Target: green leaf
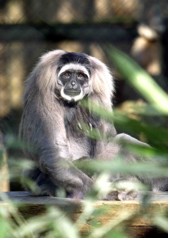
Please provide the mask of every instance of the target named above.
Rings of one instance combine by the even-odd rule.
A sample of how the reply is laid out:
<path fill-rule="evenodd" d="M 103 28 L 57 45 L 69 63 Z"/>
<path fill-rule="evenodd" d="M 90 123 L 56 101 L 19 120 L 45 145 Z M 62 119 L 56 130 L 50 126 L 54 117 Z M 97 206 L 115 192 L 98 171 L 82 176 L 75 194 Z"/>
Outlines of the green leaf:
<path fill-rule="evenodd" d="M 106 51 L 110 59 L 113 61 L 114 65 L 122 76 L 144 97 L 148 102 L 150 102 L 153 107 L 163 114 L 167 115 L 168 111 L 168 98 L 166 93 L 161 89 L 150 75 L 145 71 L 131 58 L 124 53 L 117 49 L 111 46 L 106 47 Z"/>

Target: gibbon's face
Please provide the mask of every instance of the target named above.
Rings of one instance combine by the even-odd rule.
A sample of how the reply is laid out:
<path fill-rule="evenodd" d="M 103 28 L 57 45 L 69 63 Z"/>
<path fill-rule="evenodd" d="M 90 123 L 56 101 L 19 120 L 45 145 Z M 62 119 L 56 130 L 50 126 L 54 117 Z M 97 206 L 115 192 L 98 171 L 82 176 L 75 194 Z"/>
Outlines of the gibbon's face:
<path fill-rule="evenodd" d="M 63 54 L 59 61 L 58 68 L 58 76 L 57 81 L 60 94 L 61 97 L 65 100 L 69 102 L 75 102 L 79 101 L 89 94 L 90 90 L 89 82 L 91 75 L 91 68 L 90 63 L 87 56 L 85 54 L 81 53 L 66 53 L 64 54 Z"/>

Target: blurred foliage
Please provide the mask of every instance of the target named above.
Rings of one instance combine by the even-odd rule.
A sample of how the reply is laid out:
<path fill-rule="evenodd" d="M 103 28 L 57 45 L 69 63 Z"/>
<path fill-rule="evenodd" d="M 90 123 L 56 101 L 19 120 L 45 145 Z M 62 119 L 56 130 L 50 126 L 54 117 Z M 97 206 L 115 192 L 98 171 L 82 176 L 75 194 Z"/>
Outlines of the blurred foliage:
<path fill-rule="evenodd" d="M 166 114 L 167 116 L 168 110 L 168 97 L 166 93 L 158 86 L 152 77 L 145 72 L 137 63 L 128 56 L 117 49 L 111 46 L 106 49 L 108 55 L 111 59 L 113 63 L 118 70 L 121 74 L 143 97 L 150 103 L 149 107 L 156 110 L 161 114 Z"/>
<path fill-rule="evenodd" d="M 38 216 L 30 217 L 26 219 L 20 211 L 21 204 L 13 203 L 3 192 L 0 197 L 9 205 L 5 208 L 5 203 L 0 205 L 0 238 L 13 237 L 44 237 L 56 237 L 75 238 L 83 236 L 81 229 L 83 225 L 91 221 L 92 226 L 91 233 L 85 237 L 110 237 L 119 238 L 128 237 L 125 226 L 126 222 L 136 218 L 136 213 L 139 216 L 149 217 L 153 224 L 166 232 L 167 230 L 167 217 L 165 213 L 160 212 L 156 212 L 155 215 L 150 216 L 147 211 L 143 211 L 150 203 L 150 198 L 145 194 L 141 203 L 141 210 L 137 213 L 122 210 L 117 218 L 112 219 L 109 224 L 103 225 L 99 224 L 97 218 L 104 215 L 106 210 L 104 207 L 99 209 L 94 208 L 94 202 L 108 192 L 114 186 L 108 184 L 108 179 L 109 173 L 135 174 L 153 177 L 163 177 L 167 176 L 167 129 L 163 126 L 158 126 L 156 121 L 148 122 L 143 120 L 143 116 L 151 116 L 165 118 L 167 117 L 167 95 L 155 82 L 152 78 L 126 55 L 113 47 L 108 46 L 105 50 L 118 70 L 124 77 L 148 102 L 141 106 L 133 109 L 133 113 L 138 117 L 134 118 L 123 112 L 119 109 L 115 109 L 114 113 L 110 113 L 98 106 L 92 106 L 94 112 L 114 124 L 120 129 L 126 132 L 145 140 L 155 147 L 151 149 L 129 145 L 130 150 L 144 157 L 154 158 L 154 163 L 143 162 L 124 165 L 122 156 L 118 156 L 114 161 L 108 162 L 87 161 L 78 162 L 79 167 L 86 171 L 95 172 L 98 176 L 93 191 L 89 193 L 85 201 L 82 202 L 83 210 L 77 220 L 73 220 L 68 217 L 63 210 L 53 206 L 46 206 L 46 211 L 42 214 Z M 9 157 L 10 175 L 12 179 L 21 178 L 21 173 L 25 170 L 31 169 L 32 165 L 28 160 L 21 158 Z M 15 137 L 11 135 L 7 135 L 5 140 L 7 149 L 15 151 L 20 150 L 24 145 Z M 132 189 L 147 190 L 146 186 L 136 184 L 128 186 Z M 97 133 L 93 132 L 91 137 L 96 138 L 98 137 Z M 32 183 L 28 183 L 30 186 Z"/>

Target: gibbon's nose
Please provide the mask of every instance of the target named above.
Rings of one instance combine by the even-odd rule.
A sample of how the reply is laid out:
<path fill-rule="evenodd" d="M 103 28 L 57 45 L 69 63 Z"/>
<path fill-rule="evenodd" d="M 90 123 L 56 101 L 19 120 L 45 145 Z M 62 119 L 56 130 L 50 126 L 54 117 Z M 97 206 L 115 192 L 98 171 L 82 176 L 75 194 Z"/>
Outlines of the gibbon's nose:
<path fill-rule="evenodd" d="M 74 90 L 75 89 L 77 88 L 77 84 L 75 80 L 71 81 L 71 86 Z"/>

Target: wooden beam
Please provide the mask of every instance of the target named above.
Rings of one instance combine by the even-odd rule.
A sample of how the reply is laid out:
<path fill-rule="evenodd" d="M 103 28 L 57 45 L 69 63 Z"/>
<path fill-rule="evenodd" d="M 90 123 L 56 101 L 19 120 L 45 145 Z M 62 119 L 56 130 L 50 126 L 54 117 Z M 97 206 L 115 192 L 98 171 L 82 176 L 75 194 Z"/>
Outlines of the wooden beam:
<path fill-rule="evenodd" d="M 138 200 L 132 201 L 96 201 L 92 203 L 95 211 L 104 211 L 104 214 L 98 215 L 92 214 L 87 222 L 80 227 L 80 229 L 82 236 L 88 236 L 93 230 L 94 219 L 99 226 L 104 226 L 110 224 L 120 218 L 129 213 L 129 218 L 125 219 L 124 224 L 127 232 L 130 237 L 146 237 L 148 232 L 153 229 L 152 222 L 153 217 L 157 212 L 161 213 L 167 212 L 168 206 L 168 198 L 166 193 L 151 194 L 150 204 L 146 204 L 143 208 L 140 202 L 140 194 Z M 80 215 L 83 211 L 83 205 L 86 200 L 82 201 L 77 201 L 69 199 L 55 197 L 39 196 L 33 196 L 28 192 L 9 192 L 5 195 L 13 202 L 21 204 L 19 208 L 21 213 L 25 218 L 41 214 L 46 211 L 46 207 L 49 205 L 55 206 L 59 208 L 65 212 L 73 221 L 76 221 Z M 0 193 L 0 207 L 9 207 L 9 203 L 5 201 L 5 199 Z M 160 234 L 165 234 L 167 233 L 160 232 Z M 148 217 L 150 218 L 146 217 L 146 213 Z"/>
<path fill-rule="evenodd" d="M 136 30 L 135 24 L 126 24 L 104 23 L 92 23 L 88 24 L 88 23 L 82 24 L 84 23 L 79 23 L 63 24 L 59 23 L 57 24 L 16 24 L 0 24 L 0 41 L 2 42 L 21 41 L 25 42 L 36 41 L 44 41 L 57 42 L 65 40 L 76 40 L 89 42 L 93 41 L 102 42 L 117 42 L 122 41 L 120 42 L 126 41 L 133 40 L 136 35 L 137 35 Z"/>

